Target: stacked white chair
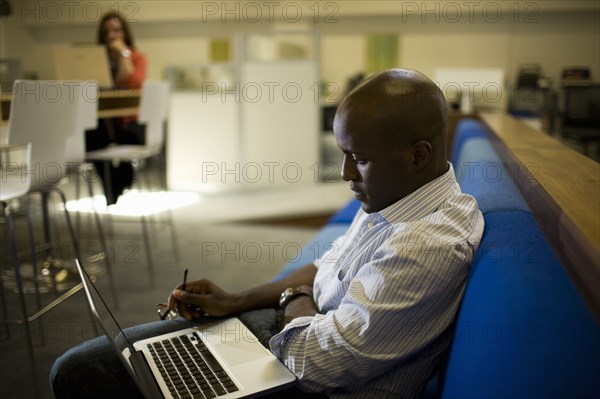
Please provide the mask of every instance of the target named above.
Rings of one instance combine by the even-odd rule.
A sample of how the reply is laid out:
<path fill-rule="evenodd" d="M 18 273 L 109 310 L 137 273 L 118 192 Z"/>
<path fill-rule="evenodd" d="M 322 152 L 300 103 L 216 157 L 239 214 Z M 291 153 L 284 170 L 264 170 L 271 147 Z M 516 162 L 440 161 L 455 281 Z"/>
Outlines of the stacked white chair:
<path fill-rule="evenodd" d="M 31 159 L 27 171 L 29 189 L 23 197 L 26 199 L 25 206 L 28 215 L 32 263 L 34 267 L 34 281 L 37 281 L 37 262 L 36 249 L 47 251 L 51 259 L 49 265 L 59 257 L 55 247 L 67 244 L 66 250 L 71 255 L 82 260 L 78 237 L 73 227 L 67 207 L 65 194 L 58 188 L 69 167 L 73 165 L 76 160 L 69 158 L 69 147 L 68 143 L 72 136 L 78 132 L 81 126 L 79 108 L 81 82 L 53 81 L 39 81 L 19 80 L 14 83 L 10 110 L 8 134 L 9 143 L 31 143 Z M 61 242 L 52 238 L 50 220 L 50 200 L 52 194 L 57 194 L 62 202 L 65 219 L 71 243 Z M 30 215 L 29 198 L 34 191 L 41 195 L 41 206 L 43 217 L 44 244 L 35 243 Z M 61 295 L 55 300 L 35 314 L 27 318 L 31 321 L 41 316 L 75 293 L 81 285 L 78 285 Z M 56 279 L 51 279 L 56 292 Z M 49 268 L 51 277 L 55 269 Z"/>

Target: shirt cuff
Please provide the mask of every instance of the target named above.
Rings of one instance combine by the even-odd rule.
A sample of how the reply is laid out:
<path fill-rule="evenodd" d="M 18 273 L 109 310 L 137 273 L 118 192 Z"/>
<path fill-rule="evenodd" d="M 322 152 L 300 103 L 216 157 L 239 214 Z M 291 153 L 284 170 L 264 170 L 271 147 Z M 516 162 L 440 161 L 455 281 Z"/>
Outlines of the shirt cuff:
<path fill-rule="evenodd" d="M 293 343 L 295 339 L 304 329 L 310 325 L 314 317 L 308 316 L 302 316 L 294 319 L 284 327 L 282 331 L 272 337 L 269 342 L 269 346 L 271 351 L 279 360 L 283 360 L 286 354 L 288 347 Z"/>

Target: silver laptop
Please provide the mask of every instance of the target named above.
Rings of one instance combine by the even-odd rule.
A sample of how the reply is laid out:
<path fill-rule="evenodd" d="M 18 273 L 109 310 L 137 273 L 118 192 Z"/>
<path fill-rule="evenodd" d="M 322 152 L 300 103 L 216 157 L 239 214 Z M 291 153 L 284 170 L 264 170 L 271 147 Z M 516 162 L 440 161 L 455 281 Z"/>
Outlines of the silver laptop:
<path fill-rule="evenodd" d="M 112 318 L 112 323 L 116 321 L 84 269 L 76 258 L 77 269 L 80 276 L 90 309 L 98 325 L 107 338 L 141 392 L 148 398 L 177 398 L 181 397 L 204 398 L 218 397 L 233 398 L 252 396 L 261 396 L 293 385 L 296 377 L 268 351 L 238 318 L 232 318 L 213 320 L 203 325 L 178 331 L 131 343 L 124 334 L 128 347 L 121 352 L 113 337 L 121 328 L 109 333 L 107 316 Z"/>
<path fill-rule="evenodd" d="M 100 89 L 109 89 L 113 87 L 113 80 L 111 74 L 107 51 L 105 47 L 100 45 L 84 45 L 86 46 L 62 47 L 54 47 L 52 51 L 55 70 L 55 76 L 57 80 L 88 80 L 97 81 Z"/>

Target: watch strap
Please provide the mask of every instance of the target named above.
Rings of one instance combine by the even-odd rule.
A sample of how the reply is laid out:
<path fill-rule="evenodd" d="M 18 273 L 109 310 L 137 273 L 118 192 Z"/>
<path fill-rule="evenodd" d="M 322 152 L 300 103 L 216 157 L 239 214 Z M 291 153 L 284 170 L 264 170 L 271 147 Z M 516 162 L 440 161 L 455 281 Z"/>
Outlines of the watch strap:
<path fill-rule="evenodd" d="M 285 309 L 286 305 L 295 297 L 301 295 L 306 295 L 312 298 L 313 295 L 312 288 L 305 286 L 299 286 L 297 287 L 288 287 L 282 292 L 280 296 L 279 305 L 280 309 Z"/>

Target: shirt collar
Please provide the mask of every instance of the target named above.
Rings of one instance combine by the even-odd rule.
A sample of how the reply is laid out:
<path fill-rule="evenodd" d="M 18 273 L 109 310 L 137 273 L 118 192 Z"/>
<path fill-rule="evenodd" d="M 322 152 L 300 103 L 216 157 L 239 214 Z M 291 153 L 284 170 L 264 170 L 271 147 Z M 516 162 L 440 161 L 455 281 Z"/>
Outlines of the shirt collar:
<path fill-rule="evenodd" d="M 421 187 L 415 191 L 389 206 L 378 212 L 384 218 L 391 223 L 408 222 L 420 219 L 434 212 L 457 188 L 457 184 L 452 164 L 448 162 L 449 167 L 447 172 Z"/>

